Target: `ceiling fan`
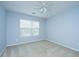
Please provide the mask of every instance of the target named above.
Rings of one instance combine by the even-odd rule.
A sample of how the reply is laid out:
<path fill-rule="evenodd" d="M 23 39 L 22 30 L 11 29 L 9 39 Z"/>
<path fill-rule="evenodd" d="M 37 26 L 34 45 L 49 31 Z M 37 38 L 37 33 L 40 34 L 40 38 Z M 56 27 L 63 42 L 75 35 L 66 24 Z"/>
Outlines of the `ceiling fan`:
<path fill-rule="evenodd" d="M 40 2 L 41 6 L 40 11 L 42 13 L 46 13 L 47 11 L 47 6 L 46 8 L 47 4 L 44 2 Z"/>
<path fill-rule="evenodd" d="M 48 3 L 44 2 L 39 1 L 40 6 L 38 8 L 34 8 L 36 9 L 41 13 L 46 13 L 47 11 L 47 4 Z"/>

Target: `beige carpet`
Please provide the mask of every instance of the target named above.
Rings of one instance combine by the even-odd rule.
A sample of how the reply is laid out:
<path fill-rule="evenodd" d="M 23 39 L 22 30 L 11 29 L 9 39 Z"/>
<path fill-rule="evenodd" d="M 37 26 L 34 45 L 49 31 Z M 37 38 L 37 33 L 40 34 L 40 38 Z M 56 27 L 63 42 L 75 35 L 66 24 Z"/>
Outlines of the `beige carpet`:
<path fill-rule="evenodd" d="M 8 47 L 7 48 L 3 55 L 3 57 L 74 57 L 79 56 L 79 52 L 74 51 L 70 49 L 64 47 L 56 44 L 54 43 L 48 42 L 50 41 L 43 40 L 41 41 L 36 42 L 25 44 L 19 45 Z"/>

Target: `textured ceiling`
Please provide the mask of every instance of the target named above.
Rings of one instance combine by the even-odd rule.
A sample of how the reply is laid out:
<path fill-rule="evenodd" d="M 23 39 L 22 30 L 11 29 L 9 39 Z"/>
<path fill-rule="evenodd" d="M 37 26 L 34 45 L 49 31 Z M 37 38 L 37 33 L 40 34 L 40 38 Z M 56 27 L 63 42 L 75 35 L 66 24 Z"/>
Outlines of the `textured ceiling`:
<path fill-rule="evenodd" d="M 14 11 L 26 14 L 39 17 L 43 18 L 47 18 L 53 16 L 62 12 L 66 9 L 71 7 L 75 5 L 78 5 L 78 2 L 73 2 L 69 1 L 71 2 L 63 1 L 65 2 L 61 1 L 12 1 L 14 2 L 10 1 L 4 1 L 2 2 L 1 2 L 6 9 L 12 11 Z M 41 7 L 41 3 L 39 2 L 45 2 L 46 4 L 47 12 L 45 13 L 41 13 L 39 8 Z"/>

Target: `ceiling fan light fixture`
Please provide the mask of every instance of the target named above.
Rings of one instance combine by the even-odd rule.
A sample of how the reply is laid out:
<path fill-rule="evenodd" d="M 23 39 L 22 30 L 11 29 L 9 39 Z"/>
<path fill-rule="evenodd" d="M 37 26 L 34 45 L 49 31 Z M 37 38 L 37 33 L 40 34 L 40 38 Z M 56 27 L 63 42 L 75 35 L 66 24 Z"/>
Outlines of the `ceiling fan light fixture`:
<path fill-rule="evenodd" d="M 40 9 L 41 14 L 42 13 L 46 13 L 47 12 L 47 8 L 45 7 L 44 7 Z"/>

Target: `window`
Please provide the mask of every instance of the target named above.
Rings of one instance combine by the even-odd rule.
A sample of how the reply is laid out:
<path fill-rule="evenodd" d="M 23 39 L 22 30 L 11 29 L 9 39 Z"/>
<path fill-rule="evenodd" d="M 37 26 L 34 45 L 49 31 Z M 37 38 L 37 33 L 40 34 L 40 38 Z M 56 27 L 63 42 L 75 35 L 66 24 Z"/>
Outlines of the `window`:
<path fill-rule="evenodd" d="M 32 26 L 32 34 L 33 36 L 38 35 L 39 35 L 39 22 L 33 21 Z"/>
<path fill-rule="evenodd" d="M 20 20 L 20 35 L 23 36 L 35 36 L 39 35 L 39 22 L 37 21 L 23 20 Z"/>

